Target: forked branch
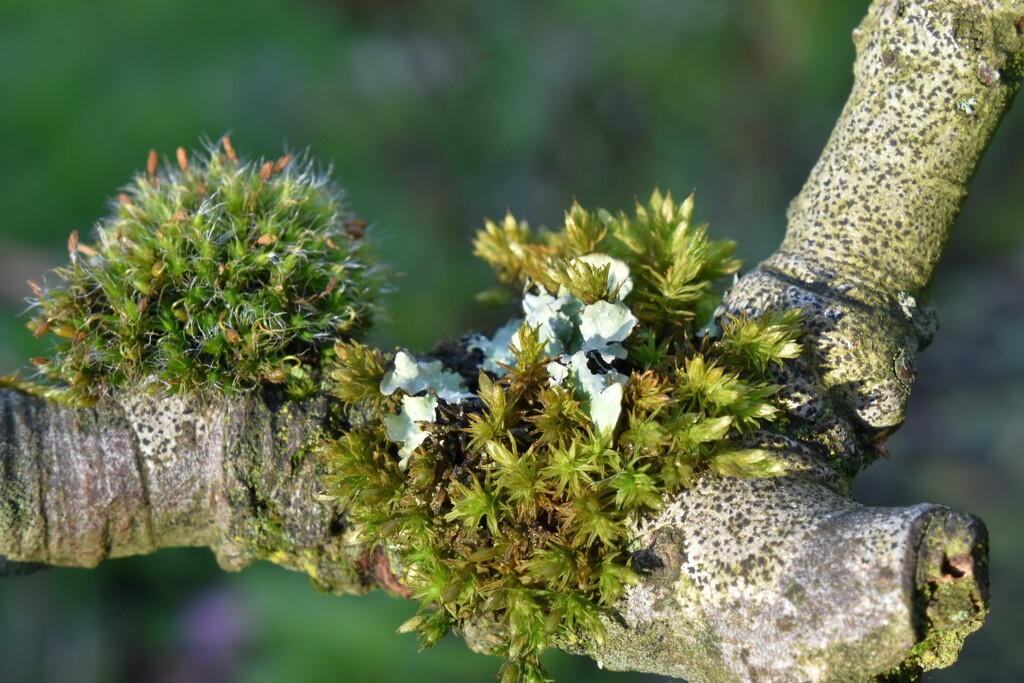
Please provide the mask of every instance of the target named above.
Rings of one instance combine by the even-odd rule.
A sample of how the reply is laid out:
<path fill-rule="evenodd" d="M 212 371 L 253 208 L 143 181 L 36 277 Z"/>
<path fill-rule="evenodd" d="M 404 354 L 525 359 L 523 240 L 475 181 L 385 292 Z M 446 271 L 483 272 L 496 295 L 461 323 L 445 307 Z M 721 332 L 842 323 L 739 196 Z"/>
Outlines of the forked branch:
<path fill-rule="evenodd" d="M 974 172 L 1022 77 L 1024 5 L 1020 0 L 876 0 L 854 35 L 857 51 L 855 87 L 819 162 L 791 208 L 786 238 L 777 252 L 738 282 L 727 299 L 728 310 L 757 315 L 769 308 L 804 308 L 807 350 L 782 376 L 790 421 L 783 429 L 749 436 L 751 445 L 772 451 L 790 465 L 789 475 L 767 479 L 703 478 L 636 529 L 633 564 L 643 577 L 616 606 L 604 640 L 564 645 L 589 654 L 610 668 L 649 671 L 700 681 L 765 680 L 864 680 L 887 673 L 906 677 L 954 661 L 964 637 L 979 626 L 987 610 L 987 538 L 980 519 L 936 505 L 869 509 L 850 500 L 852 476 L 878 456 L 883 439 L 903 422 L 904 406 L 915 376 L 916 356 L 935 330 L 927 289 Z M 266 391 L 228 399 L 121 397 L 87 409 L 68 409 L 10 388 L 0 391 L 0 551 L 11 574 L 23 563 L 91 567 L 105 559 L 180 545 L 209 546 L 225 569 L 237 570 L 260 558 L 306 572 L 328 591 L 361 593 L 378 584 L 402 593 L 400 573 L 382 548 L 365 546 L 347 525 L 345 513 L 320 497 L 326 471 L 312 451 L 331 418 L 324 399 L 287 402 Z M 472 647 L 488 651 L 496 641 L 485 623 L 463 633 Z"/>

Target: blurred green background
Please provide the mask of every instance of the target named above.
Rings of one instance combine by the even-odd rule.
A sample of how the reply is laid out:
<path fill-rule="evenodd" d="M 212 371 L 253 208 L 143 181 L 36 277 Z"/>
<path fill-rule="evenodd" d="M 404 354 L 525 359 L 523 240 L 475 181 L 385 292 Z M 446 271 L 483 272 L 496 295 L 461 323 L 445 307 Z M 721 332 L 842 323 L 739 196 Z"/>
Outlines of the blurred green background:
<path fill-rule="evenodd" d="M 476 307 L 471 295 L 490 284 L 488 271 L 469 256 L 471 235 L 485 216 L 500 217 L 509 209 L 534 223 L 556 223 L 574 196 L 586 205 L 623 210 L 657 186 L 681 196 L 697 188 L 697 212 L 716 236 L 740 238 L 740 253 L 753 265 L 781 239 L 785 211 L 824 143 L 851 84 L 852 46 L 849 37 L 869 2 L 805 0 L 550 0 L 543 2 L 408 0 L 178 0 L 174 2 L 4 0 L 0 10 L 0 373 L 20 368 L 40 349 L 24 328 L 25 281 L 66 260 L 65 240 L 72 229 L 86 233 L 152 147 L 165 156 L 230 131 L 238 151 L 255 157 L 310 148 L 348 189 L 351 206 L 382 238 L 381 255 L 402 274 L 388 303 L 390 317 L 375 333 L 378 343 L 422 349 L 471 329 L 491 330 L 503 315 Z M 223 575 L 207 550 L 180 550 L 107 563 L 95 571 L 55 570 L 0 583 L 0 681 L 111 682 L 489 680 L 499 663 L 450 640 L 419 655 L 413 638 L 389 635 L 414 608 L 380 594 L 361 598 L 320 596 L 303 577 L 267 565 Z M 1024 110 L 1009 115 L 978 175 L 934 289 L 945 327 L 924 355 L 907 425 L 888 443 L 895 459 L 876 465 L 858 480 L 857 497 L 878 506 L 936 501 L 981 514 L 992 532 L 993 610 L 986 628 L 970 638 L 956 668 L 927 676 L 930 681 L 1017 681 L 1024 678 L 1024 508 L 1024 419 L 1024 230 L 1019 193 L 1024 184 Z M 592 662 L 555 653 L 549 665 L 560 681 L 651 681 L 663 679 L 598 671 Z"/>

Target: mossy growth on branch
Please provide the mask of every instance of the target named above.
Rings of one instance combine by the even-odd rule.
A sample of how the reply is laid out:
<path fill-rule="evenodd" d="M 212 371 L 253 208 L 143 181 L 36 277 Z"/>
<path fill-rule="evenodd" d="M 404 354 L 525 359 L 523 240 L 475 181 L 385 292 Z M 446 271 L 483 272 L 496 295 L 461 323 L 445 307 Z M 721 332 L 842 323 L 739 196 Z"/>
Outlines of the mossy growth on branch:
<path fill-rule="evenodd" d="M 334 341 L 362 332 L 372 321 L 382 279 L 365 239 L 365 224 L 346 213 L 340 190 L 308 159 L 295 159 L 289 154 L 275 160 L 248 162 L 238 158 L 227 136 L 195 156 L 179 147 L 174 164 L 160 164 L 156 151 L 150 152 L 146 169 L 135 176 L 113 203 L 111 215 L 98 222 L 95 243 L 81 242 L 76 230 L 69 239 L 70 264 L 55 271 L 61 283 L 43 286 L 33 283 L 35 312 L 29 326 L 38 338 L 49 333 L 57 338 L 52 356 L 33 360 L 43 375 L 58 384 L 51 394 L 84 404 L 120 386 L 144 384 L 170 392 L 193 390 L 237 391 L 266 383 L 283 384 L 289 395 L 300 398 L 317 390 L 320 365 L 333 351 Z"/>
<path fill-rule="evenodd" d="M 486 226 L 477 236 L 475 252 L 493 266 L 500 280 L 522 295 L 522 313 L 490 337 L 466 337 L 457 352 L 418 358 L 403 350 L 392 356 L 353 341 L 338 342 L 327 380 L 328 389 L 348 404 L 352 428 L 326 445 L 330 490 L 369 549 L 381 544 L 393 559 L 392 569 L 423 607 L 400 631 L 418 631 L 423 646 L 431 646 L 451 628 L 482 623 L 501 634 L 502 682 L 548 680 L 538 658 L 543 649 L 558 644 L 582 646 L 602 638 L 602 618 L 638 576 L 631 565 L 630 530 L 641 517 L 659 511 L 667 496 L 703 476 L 774 476 L 785 470 L 772 453 L 744 446 L 743 435 L 780 415 L 772 369 L 798 354 L 799 311 L 771 312 L 758 319 L 720 319 L 721 281 L 739 268 L 731 242 L 709 240 L 705 226 L 692 225 L 693 196 L 679 204 L 657 192 L 631 216 L 571 207 L 562 230 L 535 233 L 511 216 Z"/>
<path fill-rule="evenodd" d="M 340 193 L 308 160 L 240 161 L 227 137 L 196 157 L 179 148 L 175 164 L 160 165 L 157 153 L 118 198 L 91 245 L 70 235 L 70 265 L 57 270 L 61 286 L 32 285 L 36 298 L 31 330 L 58 337 L 53 355 L 34 362 L 55 385 L 34 391 L 82 404 L 123 387 L 168 391 L 237 391 L 279 383 L 293 399 L 324 391 L 338 399 L 349 425 L 323 444 L 332 495 L 367 548 L 384 545 L 398 579 L 423 604 L 418 615 L 399 630 L 416 630 L 427 647 L 453 628 L 483 624 L 498 635 L 503 682 L 548 680 L 538 656 L 551 645 L 583 647 L 602 638 L 602 618 L 638 577 L 631 564 L 630 529 L 699 476 L 775 476 L 785 469 L 771 453 L 745 445 L 744 435 L 781 415 L 772 370 L 799 353 L 799 311 L 769 312 L 758 319 L 721 317 L 721 281 L 739 270 L 731 242 L 710 240 L 703 225 L 692 225 L 693 196 L 679 204 L 657 192 L 631 216 L 571 207 L 562 230 L 534 232 L 510 215 L 478 233 L 474 250 L 496 270 L 499 281 L 521 296 L 521 313 L 491 336 L 473 335 L 431 358 L 372 349 L 354 338 L 372 322 L 382 279 L 365 239 L 365 224 L 345 214 Z"/>

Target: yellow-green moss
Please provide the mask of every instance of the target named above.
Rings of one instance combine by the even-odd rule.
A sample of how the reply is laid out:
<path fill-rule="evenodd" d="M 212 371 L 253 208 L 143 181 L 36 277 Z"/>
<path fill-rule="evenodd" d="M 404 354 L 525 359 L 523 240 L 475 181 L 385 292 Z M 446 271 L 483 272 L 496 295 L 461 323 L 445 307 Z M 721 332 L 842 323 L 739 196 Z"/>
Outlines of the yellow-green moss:
<path fill-rule="evenodd" d="M 780 415 L 771 373 L 798 352 L 799 313 L 769 313 L 758 319 L 717 317 L 721 293 L 714 282 L 739 268 L 730 243 L 707 239 L 705 226 L 691 225 L 692 197 L 679 204 L 658 192 L 632 216 L 587 211 L 575 204 L 567 214 L 564 229 L 538 235 L 509 215 L 502 224 L 488 223 L 476 240 L 476 252 L 494 267 L 500 280 L 524 293 L 523 319 L 515 319 L 492 338 L 473 337 L 427 361 L 402 351 L 393 358 L 353 342 L 339 343 L 329 374 L 329 389 L 350 402 L 358 424 L 328 445 L 329 487 L 367 545 L 384 545 L 412 595 L 423 603 L 419 615 L 402 630 L 416 630 L 427 647 L 452 628 L 462 629 L 480 621 L 498 624 L 503 681 L 547 681 L 537 655 L 550 645 L 601 641 L 606 612 L 637 579 L 628 548 L 631 527 L 638 518 L 661 509 L 665 495 L 690 485 L 696 475 L 771 476 L 784 470 L 772 455 L 740 445 L 740 436 Z"/>

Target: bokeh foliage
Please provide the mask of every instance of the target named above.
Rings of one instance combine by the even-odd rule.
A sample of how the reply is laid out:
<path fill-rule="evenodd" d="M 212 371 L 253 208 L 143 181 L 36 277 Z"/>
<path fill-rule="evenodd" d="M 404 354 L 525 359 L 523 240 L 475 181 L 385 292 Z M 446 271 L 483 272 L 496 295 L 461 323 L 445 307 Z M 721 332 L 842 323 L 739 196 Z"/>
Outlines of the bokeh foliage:
<path fill-rule="evenodd" d="M 848 36 L 869 3 L 808 0 L 553 0 L 546 2 L 375 0 L 134 3 L 123 0 L 34 2 L 11 0 L 1 10 L 0 203 L 0 286 L 4 373 L 42 352 L 18 315 L 30 293 L 24 282 L 65 261 L 68 232 L 88 233 L 110 197 L 153 148 L 169 157 L 178 146 L 231 131 L 237 146 L 257 155 L 279 155 L 283 142 L 331 160 L 355 210 L 385 236 L 382 257 L 405 273 L 378 342 L 425 349 L 441 338 L 475 328 L 490 333 L 502 316 L 476 307 L 470 295 L 490 282 L 486 266 L 469 257 L 471 236 L 483 216 L 501 216 L 508 207 L 533 224 L 556 222 L 568 200 L 623 209 L 657 184 L 680 195 L 698 189 L 698 219 L 712 222 L 715 236 L 739 239 L 739 255 L 757 261 L 781 239 L 785 208 L 820 151 L 850 86 L 853 49 Z M 959 667 L 930 675 L 934 681 L 1009 681 L 1024 665 L 1017 635 L 1024 629 L 1023 465 L 1019 457 L 1024 374 L 1024 249 L 1016 193 L 1024 183 L 1024 115 L 1011 111 L 979 173 L 938 277 L 935 296 L 945 321 L 934 345 L 924 353 L 907 426 L 888 444 L 895 460 L 879 464 L 858 481 L 859 497 L 876 505 L 940 501 L 982 514 L 993 532 L 993 610 L 987 627 L 969 639 Z M 414 643 L 382 635 L 414 606 L 375 597 L 336 600 L 315 595 L 303 577 L 265 568 L 222 578 L 205 551 L 182 551 L 110 563 L 93 572 L 60 571 L 0 584 L 1 678 L 35 681 L 94 680 L 171 679 L 186 606 L 226 589 L 250 609 L 248 654 L 234 658 L 236 680 L 324 680 L 336 671 L 352 671 L 354 680 L 385 680 L 432 671 L 445 680 L 484 681 L 495 665 L 454 643 L 444 654 L 414 655 Z M 590 661 L 562 659 L 548 666 L 559 680 L 638 680 L 600 671 Z"/>

